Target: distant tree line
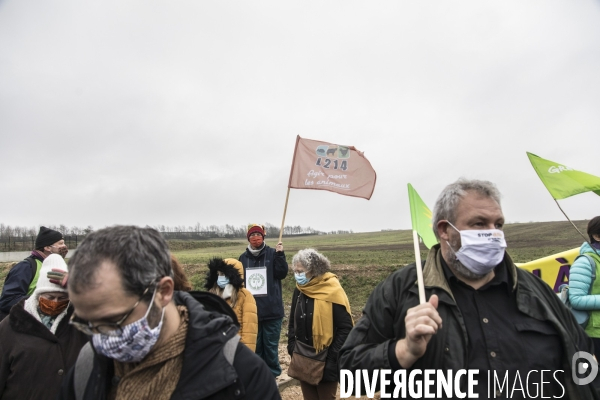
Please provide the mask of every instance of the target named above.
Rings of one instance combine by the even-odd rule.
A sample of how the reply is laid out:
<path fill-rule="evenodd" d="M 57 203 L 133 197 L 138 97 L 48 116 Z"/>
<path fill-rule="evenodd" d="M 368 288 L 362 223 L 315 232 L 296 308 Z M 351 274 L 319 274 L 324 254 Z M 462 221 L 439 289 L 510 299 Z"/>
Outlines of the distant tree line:
<path fill-rule="evenodd" d="M 193 226 L 177 226 L 157 225 L 151 227 L 161 232 L 166 239 L 183 239 L 198 240 L 214 238 L 246 238 L 247 225 L 211 225 L 205 226 L 197 223 Z M 40 227 L 32 227 L 12 226 L 0 223 L 0 251 L 31 249 Z M 47 225 L 48 228 L 56 230 L 63 234 L 70 247 L 76 247 L 77 243 L 86 235 L 95 229 L 90 225 L 84 228 L 75 226 L 69 227 L 62 225 Z M 283 236 L 341 234 L 353 233 L 353 230 L 340 230 L 325 232 L 314 229 L 310 227 L 293 226 L 285 225 L 283 232 Z M 279 227 L 266 222 L 265 227 L 268 238 L 279 237 Z"/>
<path fill-rule="evenodd" d="M 0 238 L 15 237 L 24 237 L 37 236 L 40 227 L 30 227 L 16 226 L 14 227 L 0 223 Z M 48 228 L 59 231 L 64 235 L 86 235 L 94 230 L 92 226 L 89 226 L 85 228 L 75 227 L 77 226 L 69 227 L 65 225 L 44 225 Z"/>

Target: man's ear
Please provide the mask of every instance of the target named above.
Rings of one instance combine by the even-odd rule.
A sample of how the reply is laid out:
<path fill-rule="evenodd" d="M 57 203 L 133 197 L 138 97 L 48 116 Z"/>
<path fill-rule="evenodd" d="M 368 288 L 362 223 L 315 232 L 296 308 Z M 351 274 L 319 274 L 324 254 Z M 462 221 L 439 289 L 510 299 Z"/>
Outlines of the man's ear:
<path fill-rule="evenodd" d="M 437 229 L 438 235 L 441 240 L 448 241 L 449 239 L 448 230 L 450 227 L 448 221 L 444 220 L 440 220 L 437 224 Z"/>
<path fill-rule="evenodd" d="M 161 307 L 165 307 L 172 299 L 174 294 L 174 280 L 170 277 L 166 276 L 166 277 L 161 278 L 157 285 L 157 289 L 156 297 Z"/>

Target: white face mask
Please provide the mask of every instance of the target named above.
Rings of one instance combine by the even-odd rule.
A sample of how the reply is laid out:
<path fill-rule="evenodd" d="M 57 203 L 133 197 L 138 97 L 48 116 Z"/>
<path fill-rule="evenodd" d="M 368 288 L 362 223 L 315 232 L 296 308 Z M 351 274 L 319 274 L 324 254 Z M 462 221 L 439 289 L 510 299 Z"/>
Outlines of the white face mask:
<path fill-rule="evenodd" d="M 506 244 L 503 231 L 497 229 L 481 230 L 464 230 L 460 231 L 449 222 L 447 223 L 460 233 L 461 239 L 461 248 L 455 252 L 458 261 L 475 274 L 483 276 L 491 271 L 503 260 L 505 252 Z M 451 249 L 454 251 L 448 242 L 447 242 Z"/>

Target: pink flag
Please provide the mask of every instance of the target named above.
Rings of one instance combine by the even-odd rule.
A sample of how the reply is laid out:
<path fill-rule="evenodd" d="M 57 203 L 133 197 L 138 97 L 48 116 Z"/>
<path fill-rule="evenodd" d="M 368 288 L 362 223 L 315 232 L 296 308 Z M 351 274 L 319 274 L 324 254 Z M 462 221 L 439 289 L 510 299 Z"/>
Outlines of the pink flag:
<path fill-rule="evenodd" d="M 298 135 L 295 149 L 288 188 L 305 189 L 326 190 L 345 195 L 370 199 L 373 192 L 376 180 L 376 174 L 370 163 L 361 152 L 352 146 L 339 145 L 308 139 L 302 139 Z"/>

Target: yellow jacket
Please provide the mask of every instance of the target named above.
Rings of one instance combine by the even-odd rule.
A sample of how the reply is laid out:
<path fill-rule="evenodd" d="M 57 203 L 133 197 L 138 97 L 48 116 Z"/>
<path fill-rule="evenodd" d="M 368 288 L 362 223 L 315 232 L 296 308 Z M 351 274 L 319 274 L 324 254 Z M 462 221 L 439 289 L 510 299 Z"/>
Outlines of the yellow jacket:
<path fill-rule="evenodd" d="M 248 346 L 252 351 L 256 351 L 256 343 L 258 331 L 258 317 L 257 313 L 256 302 L 252 294 L 246 289 L 242 287 L 238 290 L 237 301 L 233 309 L 240 324 L 240 329 L 238 333 L 241 338 L 241 342 Z M 225 300 L 231 305 L 231 297 Z"/>

